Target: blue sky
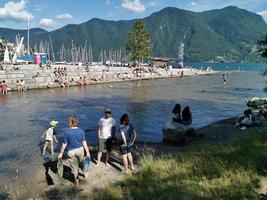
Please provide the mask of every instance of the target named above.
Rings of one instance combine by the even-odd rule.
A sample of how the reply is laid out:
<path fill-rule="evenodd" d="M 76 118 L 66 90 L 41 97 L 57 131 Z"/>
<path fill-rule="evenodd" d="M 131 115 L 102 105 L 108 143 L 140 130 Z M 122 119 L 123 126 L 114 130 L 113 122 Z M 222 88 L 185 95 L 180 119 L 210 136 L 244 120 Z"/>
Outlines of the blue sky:
<path fill-rule="evenodd" d="M 68 24 L 78 24 L 89 20 L 95 17 L 110 20 L 125 20 L 138 18 L 142 18 L 162 9 L 169 6 L 199 12 L 207 10 L 222 8 L 231 5 L 237 6 L 259 14 L 267 21 L 267 0 L 41 0 L 0 0 L 0 26 L 3 27 L 23 29 L 27 28 L 27 20 L 29 17 L 31 27 L 40 27 L 49 30 L 53 30 Z"/>

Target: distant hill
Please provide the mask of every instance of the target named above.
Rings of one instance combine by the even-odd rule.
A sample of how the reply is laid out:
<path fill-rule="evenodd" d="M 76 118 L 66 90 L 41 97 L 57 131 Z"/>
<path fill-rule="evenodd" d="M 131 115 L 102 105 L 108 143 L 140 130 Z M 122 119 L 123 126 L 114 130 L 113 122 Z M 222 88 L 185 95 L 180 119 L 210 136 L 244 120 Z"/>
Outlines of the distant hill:
<path fill-rule="evenodd" d="M 20 30 L 5 28 L 0 28 L 0 36 L 3 37 L 8 40 L 12 42 L 14 42 L 17 34 L 21 35 L 19 36 L 21 37 L 25 37 L 25 41 L 27 38 L 27 30 Z M 39 35 L 41 35 L 47 33 L 47 31 L 43 29 L 39 28 L 32 28 L 34 29 L 30 29 L 30 37 L 35 37 Z"/>
<path fill-rule="evenodd" d="M 232 6 L 221 9 L 213 10 L 202 12 L 193 12 L 171 7 L 166 8 L 149 16 L 144 19 L 152 38 L 154 56 L 177 57 L 178 47 L 182 41 L 185 45 L 185 57 L 186 61 L 244 61 L 257 61 L 258 57 L 255 54 L 255 43 L 259 40 L 267 33 L 267 25 L 261 16 L 243 9 Z M 127 33 L 131 30 L 134 20 L 109 21 L 95 18 L 84 23 L 76 25 L 69 25 L 51 32 L 48 32 L 42 29 L 32 29 L 31 38 L 31 44 L 35 44 L 39 45 L 40 41 L 49 41 L 49 35 L 57 58 L 60 47 L 64 44 L 65 47 L 71 47 L 72 43 L 76 46 L 83 45 L 87 40 L 87 44 L 92 46 L 94 59 L 97 60 L 100 51 L 104 50 L 124 48 L 127 40 Z M 22 31 L 0 28 L 0 35 L 10 40 L 14 40 L 16 33 L 23 35 L 26 31 Z"/>

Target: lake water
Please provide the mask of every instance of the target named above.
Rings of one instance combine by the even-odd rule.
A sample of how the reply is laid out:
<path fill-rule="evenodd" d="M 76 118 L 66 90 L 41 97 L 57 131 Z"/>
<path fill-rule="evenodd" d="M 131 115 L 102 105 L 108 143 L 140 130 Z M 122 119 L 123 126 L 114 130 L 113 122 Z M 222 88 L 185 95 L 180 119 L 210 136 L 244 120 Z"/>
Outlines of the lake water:
<path fill-rule="evenodd" d="M 16 175 L 17 168 L 25 176 L 29 175 L 33 166 L 41 166 L 40 159 L 40 153 L 38 148 L 39 140 L 41 135 L 49 125 L 49 122 L 54 119 L 59 121 L 57 129 L 59 139 L 62 139 L 64 130 L 67 125 L 68 117 L 74 113 L 78 116 L 81 128 L 86 129 L 86 137 L 89 144 L 97 144 L 96 128 L 99 119 L 103 114 L 104 107 L 111 107 L 113 111 L 112 115 L 117 122 L 123 113 L 128 113 L 131 120 L 136 127 L 139 141 L 148 141 L 157 142 L 162 140 L 162 127 L 167 120 L 171 119 L 171 111 L 175 103 L 179 102 L 183 107 L 189 105 L 192 111 L 194 127 L 201 127 L 216 121 L 238 115 L 246 108 L 245 101 L 255 96 L 262 97 L 266 96 L 263 90 L 265 86 L 265 79 L 259 75 L 260 71 L 266 65 L 250 65 L 246 69 L 241 63 L 232 67 L 224 65 L 220 68 L 219 66 L 214 66 L 214 68 L 223 70 L 227 77 L 227 84 L 223 85 L 222 78 L 222 74 L 207 76 L 184 77 L 182 81 L 180 78 L 175 78 L 118 83 L 98 85 L 83 87 L 72 87 L 68 89 L 64 89 L 34 90 L 19 94 L 15 92 L 11 93 L 6 96 L 0 96 L 0 178 L 1 176 L 0 187 L 9 180 L 11 183 Z M 241 66 L 241 72 L 231 72 L 236 66 Z M 212 66 L 211 63 L 206 66 Z"/>

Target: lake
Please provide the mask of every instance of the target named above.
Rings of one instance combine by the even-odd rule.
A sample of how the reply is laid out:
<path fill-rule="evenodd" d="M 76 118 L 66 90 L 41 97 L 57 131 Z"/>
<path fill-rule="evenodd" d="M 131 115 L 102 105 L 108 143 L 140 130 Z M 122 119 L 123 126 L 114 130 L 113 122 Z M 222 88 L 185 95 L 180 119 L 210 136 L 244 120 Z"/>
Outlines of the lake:
<path fill-rule="evenodd" d="M 96 130 L 99 118 L 103 116 L 103 111 L 105 107 L 112 107 L 112 115 L 118 124 L 120 116 L 124 113 L 128 113 L 130 118 L 137 130 L 138 135 L 137 139 L 141 141 L 158 142 L 162 140 L 162 125 L 172 117 L 171 110 L 176 103 L 180 103 L 182 107 L 190 106 L 193 117 L 193 122 L 192 126 L 198 128 L 209 124 L 213 122 L 241 114 L 246 107 L 245 101 L 255 96 L 260 97 L 265 97 L 266 95 L 263 90 L 265 86 L 265 79 L 259 75 L 261 70 L 265 68 L 265 65 L 249 64 L 251 65 L 237 64 L 227 65 L 222 63 L 215 66 L 210 63 L 207 64 L 195 64 L 189 65 L 194 67 L 207 66 L 211 66 L 217 70 L 221 70 L 224 72 L 210 76 L 201 76 L 178 78 L 174 78 L 117 83 L 87 86 L 88 87 L 73 87 L 66 89 L 31 90 L 20 94 L 15 92 L 11 93 L 6 96 L 0 96 L 0 178 L 1 176 L 0 187 L 9 182 L 13 182 L 18 168 L 24 178 L 31 174 L 31 168 L 37 168 L 41 166 L 40 159 L 40 152 L 38 147 L 41 135 L 49 126 L 50 120 L 55 120 L 59 121 L 57 131 L 59 140 L 62 140 L 64 130 L 67 126 L 69 116 L 73 114 L 77 115 L 79 119 L 80 127 L 86 130 L 86 137 L 89 144 L 97 144 L 97 139 Z M 226 73 L 228 84 L 224 85 L 222 79 L 222 73 Z M 236 67 L 240 67 L 242 72 L 232 72 Z"/>

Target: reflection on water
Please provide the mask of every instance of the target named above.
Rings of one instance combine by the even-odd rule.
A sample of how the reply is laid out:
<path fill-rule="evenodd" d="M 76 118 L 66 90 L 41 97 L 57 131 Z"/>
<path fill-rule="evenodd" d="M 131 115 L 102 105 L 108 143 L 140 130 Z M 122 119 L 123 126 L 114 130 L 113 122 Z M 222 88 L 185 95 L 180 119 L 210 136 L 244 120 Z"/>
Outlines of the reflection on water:
<path fill-rule="evenodd" d="M 0 96 L 0 120 L 0 177 L 13 177 L 17 168 L 26 168 L 27 163 L 31 163 L 40 157 L 37 146 L 41 135 L 48 126 L 50 121 L 54 119 L 60 122 L 57 129 L 59 139 L 62 139 L 64 129 L 67 125 L 68 118 L 71 114 L 75 114 L 79 117 L 80 127 L 86 130 L 86 137 L 90 144 L 96 144 L 96 130 L 98 121 L 102 114 L 105 107 L 111 107 L 113 111 L 112 114 L 118 123 L 120 116 L 124 113 L 128 113 L 132 122 L 135 124 L 138 134 L 138 140 L 147 141 L 161 141 L 162 137 L 162 127 L 166 121 L 171 118 L 171 110 L 175 103 L 180 102 L 182 106 L 190 105 L 193 115 L 193 127 L 200 127 L 221 119 L 234 116 L 240 114 L 245 108 L 245 100 L 255 96 L 263 97 L 264 80 L 255 72 L 242 72 L 242 73 L 227 74 L 227 84 L 223 86 L 221 75 L 193 77 L 187 77 L 182 80 L 178 79 L 168 79 L 107 84 L 84 87 L 74 87 L 67 89 L 34 90 L 19 94 L 14 92 L 4 96 Z"/>

